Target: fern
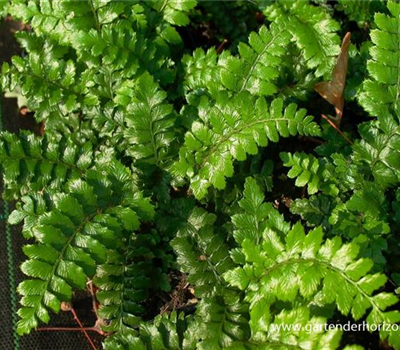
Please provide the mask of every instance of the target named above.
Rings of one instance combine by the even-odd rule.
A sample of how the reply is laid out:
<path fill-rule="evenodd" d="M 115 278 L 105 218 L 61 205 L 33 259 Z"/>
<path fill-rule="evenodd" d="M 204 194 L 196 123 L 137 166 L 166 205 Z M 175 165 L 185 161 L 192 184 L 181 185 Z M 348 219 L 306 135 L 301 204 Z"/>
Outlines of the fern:
<path fill-rule="evenodd" d="M 138 79 L 132 90 L 126 87 L 117 91 L 119 100 L 123 100 L 125 95 L 125 101 L 128 100 L 129 104 L 126 109 L 128 114 L 126 118 L 127 127 L 124 131 L 125 136 L 130 146 L 126 153 L 134 159 L 141 160 L 159 165 L 168 155 L 168 147 L 171 147 L 175 137 L 173 128 L 175 120 L 175 116 L 173 111 L 173 107 L 165 102 L 166 94 L 158 88 L 153 79 L 148 73 Z"/>
<path fill-rule="evenodd" d="M 26 260 L 20 265 L 26 279 L 19 284 L 20 302 L 18 333 L 25 334 L 50 320 L 51 312 L 59 312 L 63 302 L 72 302 L 76 291 L 85 290 L 89 281 L 96 288 L 97 324 L 107 335 L 103 345 L 106 350 L 157 349 L 191 350 L 286 349 L 361 349 L 339 330 L 322 327 L 338 321 L 394 326 L 370 334 L 363 343 L 377 344 L 379 335 L 382 346 L 400 350 L 398 298 L 399 216 L 400 181 L 397 35 L 400 4 L 368 1 L 360 5 L 343 0 L 333 5 L 327 1 L 221 2 L 169 1 L 15 1 L 0 4 L 0 17 L 7 14 L 29 25 L 30 30 L 15 34 L 25 54 L 2 65 L 1 86 L 8 96 L 17 96 L 43 125 L 41 137 L 22 130 L 18 135 L 0 132 L 0 164 L 3 173 L 4 197 L 16 200 L 15 209 L 7 218 L 10 224 L 21 224 Z M 340 126 L 314 119 L 306 111 L 318 116 L 330 107 L 313 91 L 317 80 L 329 81 L 340 50 L 340 35 L 352 30 L 344 114 Z M 354 19 L 362 29 L 354 29 Z"/>
<path fill-rule="evenodd" d="M 197 286 L 196 293 L 200 296 L 209 294 L 217 286 L 222 283 L 221 275 L 232 266 L 232 262 L 228 255 L 228 249 L 224 242 L 225 237 L 214 233 L 212 225 L 216 219 L 214 215 L 208 213 L 196 207 L 190 215 L 187 222 L 187 226 L 178 231 L 176 237 L 172 240 L 171 244 L 177 255 L 177 262 L 181 267 L 182 271 L 189 274 L 188 282 Z"/>
<path fill-rule="evenodd" d="M 297 222 L 282 241 L 277 232 L 267 227 L 263 233 L 261 244 L 254 245 L 251 239 L 246 237 L 240 244 L 240 250 L 244 257 L 244 265 L 224 273 L 224 277 L 230 286 L 246 291 L 246 299 L 250 304 L 250 310 L 262 301 L 267 305 L 272 305 L 278 300 L 294 303 L 299 296 L 321 306 L 325 304 L 334 303 L 340 312 L 345 315 L 351 314 L 356 321 L 368 313 L 367 320 L 368 324 L 394 323 L 399 322 L 400 318 L 398 311 L 384 311 L 398 302 L 396 295 L 383 292 L 374 294 L 386 281 L 386 277 L 381 274 L 367 275 L 373 265 L 372 261 L 364 258 L 358 259 L 360 247 L 354 242 L 343 244 L 339 236 L 324 241 L 322 228 L 318 227 L 311 231 L 306 235 L 302 226 Z M 398 339 L 396 332 L 389 332 L 381 331 L 381 338 L 389 337 L 390 342 L 397 343 Z"/>
<path fill-rule="evenodd" d="M 388 118 L 381 123 L 376 123 L 367 125 L 365 124 L 361 126 L 359 130 L 363 138 L 354 146 L 354 155 L 355 159 L 367 164 L 371 175 L 372 175 L 378 184 L 384 188 L 397 184 L 399 180 L 398 169 L 398 151 L 399 127 L 396 121 L 392 118 Z"/>
<path fill-rule="evenodd" d="M 323 76 L 328 78 L 340 49 L 339 44 L 339 38 L 336 32 L 339 28 L 338 23 L 329 16 L 323 7 L 314 7 L 306 1 L 278 1 L 267 7 L 264 12 L 269 20 L 276 21 L 286 27 L 292 36 L 294 42 L 301 51 L 304 60 L 307 67 L 314 70 L 316 76 Z"/>
<path fill-rule="evenodd" d="M 195 320 L 189 317 L 183 317 L 182 313 L 178 314 L 174 312 L 168 317 L 166 314 L 157 316 L 153 323 L 141 323 L 138 337 L 133 331 L 122 334 L 119 333 L 108 338 L 105 342 L 104 350 L 145 350 L 149 348 L 156 350 L 168 349 L 181 350 L 192 350 L 196 349 L 198 338 L 198 325 Z"/>
<path fill-rule="evenodd" d="M 120 165 L 116 164 L 109 167 L 110 176 L 101 178 L 94 172 L 87 176 L 87 183 L 80 180 L 73 180 L 68 185 L 67 192 L 57 194 L 48 198 L 47 210 L 39 215 L 32 218 L 33 214 L 19 211 L 20 214 L 13 214 L 11 222 L 15 224 L 22 217 L 30 216 L 30 223 L 29 232 L 25 231 L 26 235 L 32 236 L 38 242 L 33 245 L 25 246 L 24 251 L 29 259 L 23 263 L 21 267 L 22 271 L 32 279 L 26 280 L 19 285 L 18 290 L 23 297 L 21 301 L 22 307 L 19 312 L 21 319 L 18 326 L 19 334 L 27 333 L 38 325 L 38 320 L 45 322 L 49 321 L 48 309 L 59 312 L 61 301 L 70 301 L 72 294 L 72 288 L 84 289 L 88 279 L 92 278 L 96 271 L 95 264 L 104 263 L 107 259 L 108 251 L 117 248 L 114 243 L 124 236 L 123 230 L 136 230 L 139 226 L 139 218 L 134 211 L 143 212 L 143 219 L 149 219 L 149 214 L 152 215 L 152 207 L 138 194 L 134 195 L 128 189 L 133 187 L 129 180 L 129 172 Z"/>
<path fill-rule="evenodd" d="M 4 180 L 4 184 L 7 189 L 7 195 L 18 197 L 28 194 L 32 191 L 38 192 L 47 189 L 58 189 L 70 179 L 78 179 L 83 176 L 88 169 L 94 165 L 94 154 L 92 145 L 89 141 L 81 145 L 73 143 L 72 139 L 67 139 L 58 134 L 48 134 L 42 139 L 28 133 L 21 134 L 19 138 L 15 135 L 8 133 L 2 133 L 0 140 L 0 162 L 5 172 Z"/>
<path fill-rule="evenodd" d="M 196 6 L 196 0 L 189 0 L 171 1 L 165 0 L 162 2 L 154 1 L 153 9 L 154 7 L 158 12 L 162 13 L 164 19 L 169 23 L 175 25 L 181 26 L 189 24 L 189 18 L 187 13 Z"/>
<path fill-rule="evenodd" d="M 145 233 L 133 234 L 124 241 L 124 246 L 119 248 L 109 259 L 106 264 L 99 266 L 96 272 L 93 282 L 100 290 L 96 296 L 101 305 L 98 311 L 99 316 L 104 320 L 108 320 L 109 324 L 104 328 L 108 331 L 117 331 L 122 333 L 139 324 L 140 324 L 140 317 L 144 312 L 144 303 L 149 297 L 150 291 L 161 289 L 167 291 L 169 290 L 169 285 L 163 270 L 155 266 L 154 259 L 168 259 L 159 245 L 159 238 L 156 232 L 154 233 Z"/>
<path fill-rule="evenodd" d="M 79 108 L 78 94 L 80 94 L 79 87 L 75 87 L 75 64 L 72 60 L 65 61 L 60 58 L 51 46 L 45 45 L 42 49 L 41 53 L 34 52 L 25 60 L 19 57 L 13 57 L 13 65 L 12 69 L 8 64 L 4 64 L 2 68 L 3 77 L 2 86 L 12 92 L 17 84 L 21 87 L 24 95 L 28 96 L 28 107 L 36 111 L 37 120 L 41 121 L 48 118 L 52 114 L 63 116 L 75 111 Z M 14 74 L 14 78 L 11 80 L 6 77 L 6 74 Z"/>
<path fill-rule="evenodd" d="M 193 93 L 193 95 L 201 94 L 210 91 L 210 92 L 219 90 L 219 84 L 220 80 L 219 71 L 217 64 L 217 55 L 215 49 L 210 49 L 206 52 L 201 49 L 196 49 L 192 55 L 185 55 L 182 60 L 185 72 L 185 80 L 182 88 L 185 89 L 186 97 L 189 103 L 191 103 L 190 94 Z"/>
<path fill-rule="evenodd" d="M 268 113 L 268 109 L 265 100 L 261 98 L 252 101 L 245 92 L 232 100 L 223 94 L 218 96 L 216 104 L 211 107 L 204 98 L 199 112 L 202 119 L 192 124 L 192 131 L 186 134 L 184 146 L 180 149 L 180 160 L 173 166 L 173 173 L 180 176 L 186 176 L 190 178 L 191 188 L 195 196 L 200 199 L 204 197 L 208 189 L 211 185 L 219 189 L 225 188 L 226 184 L 225 178 L 233 176 L 233 158 L 242 161 L 246 159 L 246 154 L 257 154 L 259 146 L 263 147 L 267 146 L 269 141 L 277 142 L 281 136 L 286 137 L 297 134 L 304 135 L 319 135 L 319 129 L 310 116 L 306 116 L 306 110 L 297 110 L 297 105 L 291 104 L 283 111 L 283 102 L 280 98 L 273 102 Z"/>
<path fill-rule="evenodd" d="M 262 27 L 257 34 L 253 32 L 249 37 L 250 46 L 240 43 L 239 48 L 240 58 L 234 57 L 230 55 L 226 52 L 220 56 L 218 63 L 221 68 L 221 82 L 227 89 L 235 92 L 248 91 L 254 95 L 265 96 L 272 95 L 277 92 L 277 88 L 273 83 L 279 75 L 278 67 L 282 64 L 282 56 L 285 52 L 285 48 L 290 40 L 290 34 L 281 26 L 271 25 L 269 31 L 266 27 Z"/>
<path fill-rule="evenodd" d="M 368 113 L 373 116 L 385 117 L 393 113 L 399 114 L 399 107 L 398 103 L 400 74 L 398 66 L 399 58 L 397 41 L 398 33 L 398 17 L 400 9 L 399 4 L 393 1 L 389 1 L 387 7 L 390 12 L 389 16 L 382 13 L 375 14 L 375 22 L 378 28 L 371 31 L 371 39 L 374 45 L 370 50 L 371 59 L 368 61 L 367 65 L 370 78 L 364 82 L 363 91 L 359 97 L 359 102 Z"/>

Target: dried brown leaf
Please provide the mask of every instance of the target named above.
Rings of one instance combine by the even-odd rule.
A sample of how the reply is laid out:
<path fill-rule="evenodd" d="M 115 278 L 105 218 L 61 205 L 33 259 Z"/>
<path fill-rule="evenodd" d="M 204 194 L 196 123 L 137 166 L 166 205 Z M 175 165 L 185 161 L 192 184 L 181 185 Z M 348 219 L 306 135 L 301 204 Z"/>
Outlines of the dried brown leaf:
<path fill-rule="evenodd" d="M 332 76 L 332 80 L 329 82 L 320 82 L 315 85 L 314 89 L 326 100 L 335 107 L 336 114 L 338 118 L 342 118 L 344 103 L 344 92 L 346 80 L 347 71 L 348 67 L 348 51 L 350 43 L 351 35 L 349 31 L 343 39 L 341 48 L 341 52 L 338 57 L 337 62 L 333 70 Z"/>

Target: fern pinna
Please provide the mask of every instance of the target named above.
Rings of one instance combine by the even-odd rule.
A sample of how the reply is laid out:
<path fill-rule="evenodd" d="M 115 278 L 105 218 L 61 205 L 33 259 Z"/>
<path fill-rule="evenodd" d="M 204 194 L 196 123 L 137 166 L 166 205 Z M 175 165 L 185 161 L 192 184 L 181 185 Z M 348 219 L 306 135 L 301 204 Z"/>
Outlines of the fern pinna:
<path fill-rule="evenodd" d="M 17 201 L 8 223 L 22 225 L 22 234 L 30 241 L 22 248 L 27 258 L 20 266 L 26 278 L 18 287 L 20 302 L 18 333 L 25 334 L 50 321 L 52 312 L 60 312 L 62 302 L 73 302 L 75 292 L 94 284 L 96 291 L 98 325 L 107 336 L 103 344 L 106 350 L 167 349 L 207 350 L 230 349 L 362 349 L 368 343 L 360 337 L 348 337 L 339 327 L 325 327 L 343 319 L 355 325 L 365 321 L 371 332 L 370 343 L 400 349 L 399 275 L 400 171 L 399 57 L 398 43 L 400 6 L 397 2 L 365 1 L 361 7 L 350 1 L 327 2 L 315 1 L 231 2 L 231 22 L 213 28 L 214 21 L 224 21 L 222 2 L 170 1 L 31 1 L 19 0 L 0 4 L 0 13 L 29 24 L 30 30 L 15 34 L 26 54 L 2 65 L 1 86 L 4 91 L 20 91 L 36 120 L 44 124 L 44 134 L 1 132 L 0 137 L 0 163 L 3 171 L 4 197 Z M 316 82 L 330 81 L 340 50 L 340 38 L 355 20 L 360 28 L 349 50 L 349 70 L 353 73 L 344 94 L 346 107 L 340 130 L 330 117 L 319 118 L 331 110 L 313 91 Z M 199 46 L 196 41 L 206 26 L 209 43 Z M 180 287 L 185 296 L 177 301 L 172 297 Z M 213 47 L 225 37 L 231 42 Z"/>

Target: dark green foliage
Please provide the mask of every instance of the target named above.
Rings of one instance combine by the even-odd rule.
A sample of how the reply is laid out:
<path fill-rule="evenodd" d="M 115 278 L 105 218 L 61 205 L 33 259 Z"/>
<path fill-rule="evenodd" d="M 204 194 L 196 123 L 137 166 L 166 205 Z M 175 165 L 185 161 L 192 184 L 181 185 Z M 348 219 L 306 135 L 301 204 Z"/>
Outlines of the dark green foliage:
<path fill-rule="evenodd" d="M 364 108 L 368 112 L 373 116 L 383 117 L 388 117 L 392 113 L 399 114 L 399 106 L 398 102 L 399 88 L 399 79 L 400 73 L 398 65 L 399 57 L 399 49 L 397 43 L 399 31 L 399 19 L 400 5 L 396 1 L 388 2 L 387 7 L 391 14 L 376 13 L 375 18 L 375 22 L 377 29 L 372 30 L 370 34 L 373 45 L 370 51 L 371 58 L 367 64 L 370 77 L 364 83 L 364 91 L 360 94 L 359 99 L 360 103 Z"/>
<path fill-rule="evenodd" d="M 23 95 L 36 120 L 44 123 L 44 135 L 0 133 L 0 158 L 6 197 L 17 200 L 16 208 L 7 220 L 12 224 L 22 223 L 22 234 L 31 241 L 22 248 L 28 259 L 20 266 L 27 278 L 17 287 L 21 297 L 19 334 L 28 333 L 50 319 L 50 311 L 59 312 L 62 302 L 73 302 L 74 292 L 95 285 L 98 304 L 98 323 L 108 336 L 103 345 L 106 350 L 211 350 L 332 349 L 360 350 L 361 346 L 348 344 L 340 329 L 324 329 L 324 324 L 341 320 L 372 325 L 399 324 L 399 237 L 400 210 L 399 55 L 398 36 L 400 5 L 393 1 L 339 2 L 333 5 L 326 1 L 256 1 L 252 2 L 140 1 L 28 1 L 0 2 L 0 15 L 8 13 L 30 25 L 31 31 L 16 34 L 26 54 L 2 66 L 1 89 Z M 318 116 L 330 108 L 313 91 L 316 82 L 330 80 L 340 47 L 340 38 L 356 20 L 360 27 L 350 48 L 348 79 L 342 128 L 347 140 Z M 370 335 L 372 340 L 400 350 L 400 332 L 383 329 Z M 217 47 L 225 37 L 230 42 L 224 47 Z"/>
<path fill-rule="evenodd" d="M 29 133 L 21 134 L 19 138 L 16 135 L 4 132 L 1 136 L 0 145 L 1 149 L 0 160 L 3 165 L 5 173 L 3 180 L 7 188 L 7 195 L 17 197 L 34 192 L 39 192 L 45 190 L 60 189 L 69 179 L 78 179 L 85 176 L 86 171 L 94 165 L 94 156 L 93 145 L 89 142 L 82 144 L 75 144 L 73 140 L 59 134 L 46 133 L 44 138 L 40 139 Z"/>
<path fill-rule="evenodd" d="M 24 228 L 24 235 L 35 238 L 37 244 L 24 246 L 24 252 L 30 258 L 21 265 L 22 272 L 34 279 L 23 281 L 18 287 L 18 291 L 23 297 L 21 301 L 22 307 L 19 312 L 21 319 L 17 330 L 22 334 L 37 326 L 38 320 L 49 322 L 48 309 L 60 311 L 60 301 L 70 301 L 72 294 L 72 288 L 84 289 L 87 281 L 95 275 L 97 266 L 105 263 L 110 250 L 119 250 L 124 241 L 125 231 L 139 229 L 140 212 L 143 219 L 150 219 L 153 214 L 153 209 L 149 203 L 141 197 L 133 185 L 130 172 L 119 163 L 107 167 L 104 172 L 109 175 L 101 175 L 94 171 L 89 171 L 85 182 L 79 179 L 71 180 L 66 187 L 66 191 L 53 194 L 46 198 L 46 208 L 38 215 L 34 212 L 29 200 L 25 200 L 27 205 L 16 210 L 10 218 L 10 222 L 17 223 L 23 219 L 29 223 L 29 230 Z"/>

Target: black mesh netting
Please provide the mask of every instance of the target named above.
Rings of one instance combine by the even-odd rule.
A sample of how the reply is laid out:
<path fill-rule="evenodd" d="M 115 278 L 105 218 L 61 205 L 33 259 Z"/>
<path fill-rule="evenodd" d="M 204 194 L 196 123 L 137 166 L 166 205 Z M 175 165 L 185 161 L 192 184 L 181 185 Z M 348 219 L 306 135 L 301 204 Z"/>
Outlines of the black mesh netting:
<path fill-rule="evenodd" d="M 16 306 L 18 309 L 18 296 L 15 289 L 11 287 L 13 282 L 16 287 L 24 278 L 19 266 L 25 259 L 22 249 L 23 245 L 27 243 L 21 233 L 21 227 L 11 226 L 9 233 L 9 243 L 11 250 L 7 246 L 7 236 L 4 212 L 5 202 L 0 199 L 0 292 L 1 303 L 0 312 L 1 319 L 0 350 L 87 350 L 91 349 L 90 345 L 82 332 L 78 331 L 34 331 L 29 335 L 16 338 L 13 326 L 13 314 L 15 320 L 15 311 L 12 306 L 12 298 L 16 298 Z M 21 129 L 37 130 L 34 120 L 30 116 L 21 117 L 17 105 L 16 99 L 5 99 L 2 95 L 1 104 L 1 113 L 3 128 L 12 132 L 17 132 Z M 0 66 L 5 61 L 9 62 L 12 55 L 20 54 L 20 50 L 14 39 L 14 31 L 19 29 L 19 24 L 6 19 L 0 26 Z M 73 305 L 83 325 L 87 327 L 93 326 L 95 319 L 92 309 L 92 301 L 89 295 L 83 293 L 75 295 Z M 49 324 L 40 326 L 51 327 L 79 327 L 70 312 L 62 312 L 57 315 L 53 314 Z M 93 332 L 88 332 L 99 350 L 101 348 L 101 336 Z M 13 203 L 9 203 L 9 209 L 11 213 Z M 0 188 L 1 194 L 3 189 L 0 182 Z M 12 256 L 10 260 L 7 252 Z"/>

